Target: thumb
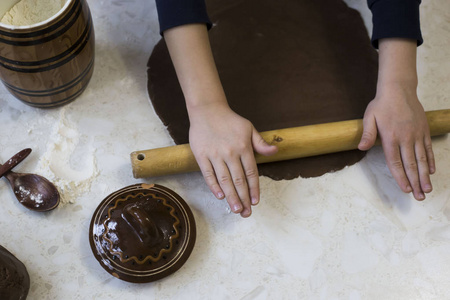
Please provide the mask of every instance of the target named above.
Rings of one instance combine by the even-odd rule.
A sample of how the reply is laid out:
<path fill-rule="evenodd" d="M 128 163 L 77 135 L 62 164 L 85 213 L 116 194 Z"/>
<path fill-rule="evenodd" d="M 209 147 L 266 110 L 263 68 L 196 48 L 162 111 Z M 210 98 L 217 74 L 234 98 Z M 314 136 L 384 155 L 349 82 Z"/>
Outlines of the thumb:
<path fill-rule="evenodd" d="M 359 144 L 358 145 L 358 149 L 364 151 L 368 150 L 373 146 L 374 146 L 377 136 L 377 129 L 375 117 L 372 115 L 368 115 L 370 116 L 365 116 L 363 120 L 363 133 Z"/>
<path fill-rule="evenodd" d="M 269 156 L 275 154 L 278 150 L 278 148 L 274 145 L 269 145 L 256 130 L 257 129 L 253 128 L 252 135 L 252 145 L 255 151 L 260 154 L 265 156 Z"/>

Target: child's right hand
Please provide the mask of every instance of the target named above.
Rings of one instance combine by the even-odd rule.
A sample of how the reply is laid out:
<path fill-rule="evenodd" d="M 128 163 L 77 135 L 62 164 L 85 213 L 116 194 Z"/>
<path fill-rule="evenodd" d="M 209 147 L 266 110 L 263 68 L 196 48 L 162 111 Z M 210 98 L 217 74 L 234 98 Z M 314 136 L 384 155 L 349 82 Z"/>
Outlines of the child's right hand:
<path fill-rule="evenodd" d="M 266 143 L 250 122 L 233 111 L 225 103 L 208 103 L 189 110 L 189 115 L 191 123 L 189 140 L 191 148 L 199 165 L 206 182 L 216 198 L 221 199 L 225 197 L 233 213 L 240 213 L 242 217 L 249 217 L 251 213 L 251 206 L 258 204 L 260 195 L 259 190 L 259 178 L 253 150 L 263 155 L 271 155 L 277 153 L 277 147 Z"/>

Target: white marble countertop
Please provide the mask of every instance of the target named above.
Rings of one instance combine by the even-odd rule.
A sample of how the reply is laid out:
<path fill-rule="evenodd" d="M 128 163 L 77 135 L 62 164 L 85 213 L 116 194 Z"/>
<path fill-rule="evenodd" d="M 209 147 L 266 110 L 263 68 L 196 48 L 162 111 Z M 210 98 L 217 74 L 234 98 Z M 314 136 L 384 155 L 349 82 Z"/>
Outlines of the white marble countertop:
<path fill-rule="evenodd" d="M 34 213 L 18 204 L 5 178 L 0 181 L 0 244 L 12 252 L 26 265 L 31 278 L 30 299 L 368 299 L 446 299 L 450 293 L 448 282 L 450 275 L 450 141 L 447 136 L 433 141 L 438 169 L 433 178 L 434 190 L 424 202 L 417 202 L 409 195 L 402 194 L 388 171 L 380 148 L 372 149 L 361 162 L 338 172 L 317 178 L 276 181 L 261 177 L 262 199 L 249 220 L 229 213 L 225 202 L 215 200 L 199 173 L 138 180 L 133 178 L 129 155 L 132 151 L 172 145 L 171 139 L 153 110 L 147 95 L 146 63 L 153 47 L 160 38 L 154 1 L 141 0 L 90 0 L 89 4 L 94 18 L 96 37 L 96 60 L 94 76 L 87 90 L 77 100 L 60 108 L 45 110 L 30 107 L 13 98 L 4 87 L 0 86 L 0 161 L 4 161 L 23 148 L 31 147 L 34 151 L 14 171 L 41 174 L 57 184 L 63 197 L 61 205 L 50 213 Z M 88 227 L 95 208 L 110 193 L 128 185 L 140 182 L 162 184 L 176 191 L 190 204 L 196 218 L 198 235 L 195 247 L 188 261 L 178 272 L 157 282 L 145 284 L 131 284 L 116 279 L 103 270 L 92 254 L 88 240 Z M 450 108 L 450 0 L 422 1 L 421 20 L 425 44 L 419 48 L 418 65 L 420 82 L 419 95 L 426 110 Z M 348 0 L 349 5 L 362 11 L 366 24 L 370 27 L 370 14 L 365 6 L 366 1 Z"/>

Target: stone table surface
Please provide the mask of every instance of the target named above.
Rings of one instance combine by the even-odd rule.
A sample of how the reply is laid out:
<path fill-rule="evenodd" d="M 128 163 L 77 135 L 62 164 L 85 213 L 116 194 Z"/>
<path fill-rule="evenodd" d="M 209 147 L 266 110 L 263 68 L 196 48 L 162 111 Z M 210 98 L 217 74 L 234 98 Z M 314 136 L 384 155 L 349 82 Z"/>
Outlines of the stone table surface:
<path fill-rule="evenodd" d="M 448 299 L 450 271 L 450 140 L 446 136 L 433 140 L 438 172 L 433 177 L 434 191 L 421 203 L 402 193 L 396 185 L 386 166 L 382 149 L 374 148 L 359 164 L 317 178 L 276 181 L 261 177 L 262 199 L 250 219 L 244 219 L 230 213 L 225 202 L 214 199 L 199 173 L 142 179 L 133 179 L 129 155 L 132 151 L 173 145 L 171 138 L 153 110 L 147 94 L 146 64 L 153 47 L 160 38 L 154 1 L 134 0 L 89 0 L 96 31 L 96 59 L 94 75 L 86 91 L 74 102 L 59 108 L 45 110 L 30 107 L 13 98 L 4 87 L 0 86 L 0 161 L 4 161 L 23 148 L 32 147 L 33 153 L 14 170 L 41 174 L 56 183 L 63 197 L 62 202 L 56 210 L 45 214 L 29 211 L 17 202 L 6 180 L 0 180 L 0 244 L 12 252 L 27 266 L 31 278 L 30 299 L 368 299 Z M 161 184 L 173 189 L 189 203 L 197 222 L 197 242 L 190 258 L 182 268 L 172 275 L 154 283 L 134 284 L 121 281 L 106 273 L 94 258 L 88 242 L 88 228 L 94 210 L 107 195 L 123 187 L 140 182 Z M 423 1 L 421 8 L 421 22 L 425 43 L 418 49 L 419 96 L 426 110 L 450 108 L 450 0 Z M 371 28 L 371 16 L 364 0 L 347 0 L 348 5 L 361 11 L 369 32 Z"/>

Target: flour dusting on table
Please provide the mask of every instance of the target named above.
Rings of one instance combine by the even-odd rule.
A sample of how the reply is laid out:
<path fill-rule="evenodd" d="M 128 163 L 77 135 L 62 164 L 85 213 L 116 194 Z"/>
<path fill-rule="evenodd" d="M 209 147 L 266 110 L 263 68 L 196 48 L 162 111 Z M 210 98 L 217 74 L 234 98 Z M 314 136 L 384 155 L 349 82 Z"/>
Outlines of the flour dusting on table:
<path fill-rule="evenodd" d="M 47 144 L 47 149 L 39 161 L 38 170 L 45 170 L 42 175 L 54 183 L 59 189 L 61 196 L 61 203 L 74 203 L 77 197 L 90 190 L 92 183 L 98 175 L 98 171 L 95 156 L 95 149 L 89 144 L 85 145 L 81 145 L 80 136 L 75 124 L 71 123 L 65 116 L 65 108 L 60 111 L 60 120 L 55 126 L 51 135 L 49 144 Z M 70 161 L 75 152 L 83 150 L 82 158 Z"/>

